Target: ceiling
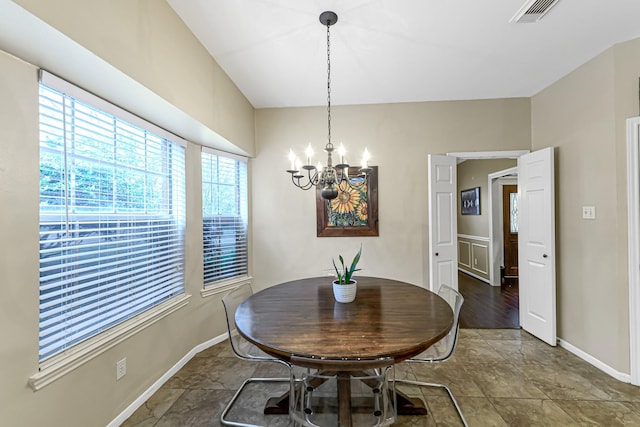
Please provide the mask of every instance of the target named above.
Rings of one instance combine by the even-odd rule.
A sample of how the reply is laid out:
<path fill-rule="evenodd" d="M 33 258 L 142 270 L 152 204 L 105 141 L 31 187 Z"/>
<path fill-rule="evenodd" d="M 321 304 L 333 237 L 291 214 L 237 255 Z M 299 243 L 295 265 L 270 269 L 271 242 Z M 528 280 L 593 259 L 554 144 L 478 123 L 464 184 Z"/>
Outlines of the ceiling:
<path fill-rule="evenodd" d="M 523 97 L 530 97 L 616 43 L 640 37 L 640 0 L 559 0 L 540 21 L 533 23 L 513 23 L 509 22 L 527 0 L 239 0 L 166 0 L 248 99 L 255 108 L 327 105 L 327 63 L 326 28 L 318 20 L 321 11 L 332 10 L 338 14 L 338 21 L 331 29 L 331 104 L 338 105 Z"/>

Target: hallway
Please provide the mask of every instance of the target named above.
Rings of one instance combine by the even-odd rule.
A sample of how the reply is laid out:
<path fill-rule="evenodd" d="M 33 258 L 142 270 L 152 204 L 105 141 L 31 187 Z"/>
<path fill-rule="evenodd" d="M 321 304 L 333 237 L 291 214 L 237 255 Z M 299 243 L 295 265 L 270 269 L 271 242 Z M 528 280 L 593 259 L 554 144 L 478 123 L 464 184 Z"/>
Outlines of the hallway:
<path fill-rule="evenodd" d="M 465 298 L 460 317 L 460 328 L 508 329 L 520 329 L 519 316 L 519 297 L 517 285 L 504 288 L 493 286 L 472 277 L 459 271 L 458 276 L 459 291 Z"/>

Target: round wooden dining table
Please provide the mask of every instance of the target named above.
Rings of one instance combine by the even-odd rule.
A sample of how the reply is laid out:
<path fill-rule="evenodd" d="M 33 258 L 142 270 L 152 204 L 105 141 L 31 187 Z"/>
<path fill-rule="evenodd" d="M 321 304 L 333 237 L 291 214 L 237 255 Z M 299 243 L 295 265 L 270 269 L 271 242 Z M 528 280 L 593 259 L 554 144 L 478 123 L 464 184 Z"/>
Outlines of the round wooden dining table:
<path fill-rule="evenodd" d="M 256 293 L 240 304 L 235 314 L 236 327 L 242 336 L 265 352 L 281 360 L 290 361 L 292 355 L 322 359 L 371 359 L 391 357 L 396 364 L 417 355 L 445 336 L 454 325 L 453 312 L 448 303 L 433 292 L 418 286 L 390 279 L 367 277 L 357 277 L 357 295 L 352 303 L 339 303 L 334 300 L 331 277 L 326 276 L 291 281 L 270 287 Z M 419 404 L 414 398 L 404 403 L 398 402 L 398 413 L 403 413 L 401 405 L 407 406 L 405 413 L 413 414 L 427 413 L 421 409 L 409 408 Z M 279 407 L 285 407 L 284 402 L 278 402 Z M 277 407 L 270 413 L 278 413 Z"/>

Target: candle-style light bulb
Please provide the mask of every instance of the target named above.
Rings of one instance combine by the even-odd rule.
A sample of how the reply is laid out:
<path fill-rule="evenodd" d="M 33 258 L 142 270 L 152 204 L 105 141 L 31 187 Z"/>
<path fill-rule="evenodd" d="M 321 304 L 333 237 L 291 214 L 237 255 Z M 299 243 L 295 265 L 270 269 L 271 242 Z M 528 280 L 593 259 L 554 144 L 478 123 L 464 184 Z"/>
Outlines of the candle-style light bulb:
<path fill-rule="evenodd" d="M 321 161 L 318 161 L 317 166 L 316 166 L 318 171 L 322 171 L 323 167 L 321 163 L 319 162 Z"/>
<path fill-rule="evenodd" d="M 341 164 L 345 164 L 345 160 L 344 157 L 346 153 L 346 150 L 342 142 L 341 142 L 339 147 L 338 148 L 338 153 L 340 156 L 341 161 L 340 162 Z"/>
<path fill-rule="evenodd" d="M 366 168 L 368 167 L 368 163 L 370 156 L 370 155 L 367 149 L 365 148 L 362 159 L 361 166 L 362 168 Z"/>
<path fill-rule="evenodd" d="M 311 165 L 311 159 L 314 153 L 310 143 L 309 144 L 305 152 L 307 157 L 307 165 Z"/>
<path fill-rule="evenodd" d="M 295 159 L 295 170 L 300 171 L 301 169 L 301 161 L 297 156 Z"/>
<path fill-rule="evenodd" d="M 290 149 L 288 156 L 291 166 L 291 170 L 296 170 L 296 166 L 295 162 L 296 160 L 296 156 L 294 152 Z"/>

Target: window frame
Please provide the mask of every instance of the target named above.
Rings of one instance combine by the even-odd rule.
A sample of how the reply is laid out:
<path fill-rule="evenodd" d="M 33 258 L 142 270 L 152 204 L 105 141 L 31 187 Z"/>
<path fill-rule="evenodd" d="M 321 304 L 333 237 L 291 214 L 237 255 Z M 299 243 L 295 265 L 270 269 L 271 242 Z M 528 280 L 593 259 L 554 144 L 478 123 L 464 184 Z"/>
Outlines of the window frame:
<path fill-rule="evenodd" d="M 39 371 L 28 379 L 28 384 L 34 390 L 39 390 L 47 385 L 127 339 L 188 304 L 191 298 L 186 292 L 186 279 L 183 275 L 182 284 L 182 292 L 115 325 L 58 353 L 39 361 Z M 180 145 L 184 148 L 184 166 L 186 175 L 186 141 L 88 92 L 44 70 L 39 70 L 39 81 L 44 85 L 61 92 L 129 123 L 149 131 L 162 138 Z M 184 241 L 185 237 L 185 231 L 184 226 L 182 232 L 183 250 L 183 261 L 186 257 Z M 186 215 L 186 204 L 181 208 Z M 186 198 L 186 187 L 183 194 Z M 185 175 L 182 180 L 187 180 Z"/>
<path fill-rule="evenodd" d="M 245 229 L 245 251 L 246 261 L 245 265 L 246 273 L 213 281 L 205 281 L 205 272 L 204 249 L 205 239 L 204 230 L 202 230 L 203 256 L 203 275 L 202 273 L 203 287 L 200 294 L 204 297 L 224 293 L 244 283 L 251 283 L 253 278 L 250 274 L 249 245 L 250 240 L 249 235 L 249 210 L 250 206 L 249 193 L 249 163 L 246 157 L 228 153 L 203 146 L 201 150 L 200 164 L 202 174 L 202 164 L 203 158 L 202 154 L 206 154 L 224 158 L 239 162 L 244 163 L 246 170 L 245 174 L 246 182 L 236 184 L 236 188 L 243 185 L 245 190 L 244 199 L 246 212 L 243 217 L 242 211 L 237 215 L 244 220 L 246 224 Z M 205 201 L 203 196 L 202 201 L 202 228 L 204 228 L 205 222 L 205 217 L 204 213 L 205 207 Z M 201 173 L 201 191 L 204 191 L 205 183 L 205 178 Z M 221 216 L 232 217 L 232 215 L 218 215 Z M 244 202 L 239 199 L 238 203 Z M 241 211 L 242 207 L 237 207 Z"/>

